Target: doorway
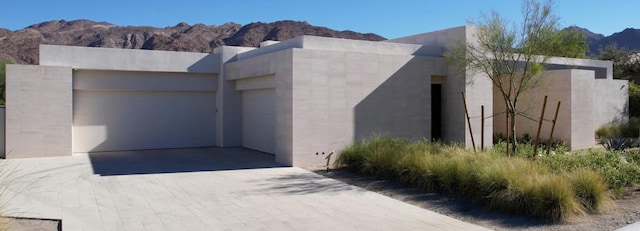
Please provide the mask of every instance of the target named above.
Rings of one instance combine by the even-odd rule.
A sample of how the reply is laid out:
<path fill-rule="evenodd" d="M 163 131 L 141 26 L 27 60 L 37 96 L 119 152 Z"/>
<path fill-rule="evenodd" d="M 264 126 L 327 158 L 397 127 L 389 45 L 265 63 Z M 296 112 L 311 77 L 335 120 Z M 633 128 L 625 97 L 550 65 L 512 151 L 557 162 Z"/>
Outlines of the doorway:
<path fill-rule="evenodd" d="M 442 84 L 431 84 L 431 108 L 432 112 L 431 119 L 431 137 L 433 141 L 442 141 Z"/>

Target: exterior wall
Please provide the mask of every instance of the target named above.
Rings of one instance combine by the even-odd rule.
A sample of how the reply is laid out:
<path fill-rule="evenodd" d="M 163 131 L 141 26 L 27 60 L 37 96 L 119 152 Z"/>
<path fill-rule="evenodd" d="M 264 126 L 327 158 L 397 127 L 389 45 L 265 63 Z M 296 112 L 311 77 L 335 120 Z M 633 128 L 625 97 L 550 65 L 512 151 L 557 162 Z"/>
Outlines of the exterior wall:
<path fill-rule="evenodd" d="M 53 156 L 64 156 L 71 155 L 72 143 L 72 69 L 68 67 L 35 66 L 15 65 L 7 65 L 6 74 L 6 96 L 7 100 L 6 111 L 6 158 L 42 157 Z"/>
<path fill-rule="evenodd" d="M 215 64 L 221 63 L 219 54 L 213 54 L 186 52 L 162 51 L 119 49 L 79 47 L 52 45 L 40 45 L 40 65 L 57 66 L 67 66 L 76 69 L 110 70 L 133 71 L 173 72 L 216 73 L 220 72 L 220 66 Z"/>
<path fill-rule="evenodd" d="M 538 120 L 542 109 L 544 95 L 549 95 L 544 118 L 548 121 L 543 123 L 540 135 L 541 139 L 548 139 L 552 125 L 549 121 L 553 119 L 558 101 L 562 101 L 554 134 L 554 139 L 562 139 L 573 149 L 580 149 L 591 148 L 595 146 L 594 132 L 598 127 L 611 121 L 624 120 L 626 116 L 626 81 L 607 79 L 597 79 L 593 70 L 568 69 L 548 71 L 544 74 L 544 85 L 523 95 L 520 105 L 520 111 L 532 118 Z M 527 133 L 534 138 L 537 131 L 538 123 L 523 117 L 519 115 L 516 126 L 519 135 Z M 499 93 L 495 89 L 494 94 L 494 111 L 499 112 L 505 111 L 505 106 Z M 494 117 L 494 130 L 501 133 L 505 132 L 504 115 Z"/>
<path fill-rule="evenodd" d="M 613 122 L 628 121 L 628 95 L 629 89 L 627 80 L 603 79 L 596 79 L 594 85 L 593 97 L 594 101 L 594 125 L 596 129 L 603 125 L 605 125 Z"/>
<path fill-rule="evenodd" d="M 219 58 L 218 63 L 211 63 L 210 65 L 216 66 L 219 71 L 218 85 L 216 101 L 215 102 L 217 112 L 215 118 L 217 126 L 216 137 L 217 141 L 216 142 L 218 147 L 234 147 L 242 145 L 242 100 L 241 93 L 235 90 L 235 81 L 228 81 L 225 77 L 227 74 L 224 67 L 226 63 L 237 60 L 237 54 L 249 51 L 255 48 L 229 47 L 224 46 L 216 49 L 214 52 Z"/>
<path fill-rule="evenodd" d="M 286 165 L 294 165 L 293 150 L 293 129 L 292 122 L 293 118 L 292 93 L 292 50 L 289 49 L 240 60 L 236 60 L 225 64 L 224 70 L 226 80 L 233 82 L 237 90 L 243 94 L 247 91 L 262 89 L 275 88 L 274 96 L 275 118 L 274 128 L 276 161 Z M 243 132 L 252 132 L 256 134 L 268 134 L 270 127 L 265 124 L 261 126 L 241 128 Z M 246 107 L 255 108 L 250 105 L 241 105 Z M 268 149 L 260 148 L 264 151 L 269 152 Z M 263 147 L 267 147 L 267 143 L 263 143 Z"/>
<path fill-rule="evenodd" d="M 494 100 L 491 93 L 493 90 L 493 83 L 488 77 L 478 74 L 467 74 L 464 85 L 464 89 L 468 112 L 470 118 L 471 130 L 464 116 L 464 107 L 462 100 L 461 91 L 453 92 L 450 101 L 454 101 L 454 105 L 450 105 L 450 113 L 447 117 L 451 116 L 451 120 L 447 123 L 455 127 L 449 132 L 453 133 L 448 140 L 451 142 L 462 142 L 467 147 L 473 147 L 474 142 L 477 148 L 481 147 L 482 133 L 482 122 L 481 118 L 482 110 L 482 106 L 484 106 L 484 114 L 485 118 L 484 125 L 484 147 L 488 148 L 492 147 L 493 127 L 493 120 L 488 117 L 494 114 L 493 106 Z M 464 131 L 464 139 L 458 138 Z M 473 131 L 473 143 L 472 140 L 470 131 Z M 464 130 L 457 127 L 464 126 Z M 456 77 L 460 80 L 465 78 Z"/>
<path fill-rule="evenodd" d="M 6 126 L 5 121 L 6 115 L 6 111 L 4 106 L 1 106 L 0 109 L 0 137 L 0 158 L 5 158 L 6 153 L 5 150 L 5 142 L 6 134 L 5 136 Z"/>
<path fill-rule="evenodd" d="M 474 74 L 473 70 L 459 70 L 451 66 L 447 72 L 447 77 L 443 86 L 443 108 L 444 112 L 443 121 L 445 129 L 443 129 L 443 141 L 449 143 L 461 143 L 467 147 L 472 147 L 471 133 L 464 112 L 464 107 L 461 93 L 465 92 L 470 117 L 474 117 L 471 121 L 475 143 L 479 148 L 481 139 L 481 126 L 482 122 L 479 118 L 481 114 L 481 106 L 484 105 L 485 109 L 485 115 L 492 115 L 493 104 L 493 100 L 490 93 L 493 86 L 491 80 L 478 74 Z M 458 27 L 388 40 L 388 42 L 415 44 L 422 45 L 419 53 L 438 57 L 442 56 L 447 47 L 453 45 L 458 42 L 472 42 L 475 31 L 473 27 L 466 26 Z M 484 147 L 492 147 L 493 122 L 491 119 L 485 120 L 484 135 L 485 138 Z"/>
<path fill-rule="evenodd" d="M 533 119 L 538 120 L 540 116 L 545 95 L 548 95 L 547 103 L 544 118 L 548 121 L 552 120 L 554 116 L 558 101 L 561 101 L 560 111 L 558 113 L 558 121 L 553 135 L 554 139 L 561 139 L 571 145 L 571 112 L 572 98 L 571 94 L 572 86 L 572 70 L 558 70 L 556 71 L 547 71 L 544 75 L 543 85 L 533 89 L 521 96 L 518 106 L 519 112 L 524 114 Z M 538 122 L 530 120 L 521 115 L 516 117 L 516 128 L 518 135 L 528 134 L 535 138 L 538 126 Z M 498 113 L 506 111 L 506 107 L 498 89 L 494 89 L 494 111 Z M 502 114 L 499 116 L 494 117 L 494 132 L 506 134 L 505 116 Z M 540 134 L 541 139 L 548 139 L 552 125 L 550 122 L 544 122 Z M 593 71 L 590 78 L 588 79 L 593 79 Z"/>
<path fill-rule="evenodd" d="M 594 94 L 587 94 L 590 92 L 594 92 L 595 85 L 596 71 L 588 70 L 579 70 L 573 69 L 568 71 L 571 73 L 571 88 L 569 92 L 571 96 L 570 102 L 571 110 L 569 116 L 570 127 L 568 129 L 571 135 L 570 146 L 573 149 L 584 149 L 594 147 L 596 144 L 594 140 L 596 127 L 594 125 L 595 114 Z"/>
<path fill-rule="evenodd" d="M 316 155 L 316 153 L 329 153 L 334 150 L 338 152 L 355 141 L 379 134 L 415 139 L 423 137 L 429 139 L 431 135 L 431 76 L 445 76 L 446 72 L 442 59 L 411 56 L 391 55 L 351 52 L 342 52 L 300 49 L 293 49 L 293 165 L 298 166 L 325 165 L 327 155 Z"/>
<path fill-rule="evenodd" d="M 73 152 L 87 152 L 129 150 L 216 146 L 215 104 L 217 81 L 216 75 L 208 74 L 149 72 L 133 71 L 76 70 L 74 74 L 73 111 Z"/>

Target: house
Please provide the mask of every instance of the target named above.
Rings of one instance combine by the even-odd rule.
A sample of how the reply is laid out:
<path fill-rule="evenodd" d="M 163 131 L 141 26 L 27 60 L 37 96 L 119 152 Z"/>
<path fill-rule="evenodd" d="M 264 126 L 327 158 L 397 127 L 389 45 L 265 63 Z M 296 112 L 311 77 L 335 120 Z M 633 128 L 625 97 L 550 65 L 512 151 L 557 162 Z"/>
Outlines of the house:
<path fill-rule="evenodd" d="M 491 81 L 486 77 L 451 69 L 442 58 L 444 49 L 451 42 L 471 39 L 475 28 L 465 26 L 379 42 L 304 36 L 281 42 L 266 41 L 258 48 L 220 46 L 212 54 L 177 52 L 40 45 L 40 65 L 8 65 L 6 85 L 6 158 L 66 156 L 78 153 L 193 147 L 244 147 L 274 154 L 279 163 L 295 166 L 324 165 L 326 156 L 372 134 L 384 134 L 412 139 L 437 139 L 446 142 L 459 142 L 471 148 L 470 128 L 466 121 L 461 93 L 465 93 L 476 145 L 480 146 L 480 106 L 485 106 L 484 145 L 490 147 L 492 134 L 504 131 L 504 117 L 497 115 L 504 110 L 502 100 L 495 96 Z M 550 102 L 562 101 L 555 137 L 562 138 L 573 148 L 587 148 L 595 145 L 594 130 L 601 125 L 626 117 L 627 81 L 612 79 L 612 62 L 580 59 L 552 58 L 547 65 L 546 77 L 551 84 L 547 87 Z M 530 93 L 531 114 L 539 117 L 543 91 Z M 536 127 L 519 118 L 519 130 L 532 134 Z M 549 108 L 547 119 L 555 111 Z"/>

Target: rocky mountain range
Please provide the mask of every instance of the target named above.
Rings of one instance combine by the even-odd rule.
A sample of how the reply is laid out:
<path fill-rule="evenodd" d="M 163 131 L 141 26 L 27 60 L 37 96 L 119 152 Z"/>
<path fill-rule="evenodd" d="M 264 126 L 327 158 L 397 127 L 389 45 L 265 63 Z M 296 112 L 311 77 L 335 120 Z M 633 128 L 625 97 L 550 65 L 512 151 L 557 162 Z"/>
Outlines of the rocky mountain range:
<path fill-rule="evenodd" d="M 228 23 L 216 26 L 200 24 L 191 25 L 180 23 L 171 27 L 159 28 L 144 26 L 119 26 L 104 22 L 96 22 L 88 20 L 79 20 L 71 21 L 58 20 L 35 24 L 20 30 L 13 31 L 0 28 L 0 59 L 6 59 L 19 64 L 38 64 L 38 45 L 43 44 L 115 48 L 202 52 L 212 52 L 215 48 L 223 45 L 257 47 L 261 41 L 274 40 L 282 41 L 302 35 L 311 35 L 329 37 L 376 41 L 386 40 L 381 36 L 370 33 L 359 33 L 351 31 L 337 31 L 329 28 L 310 25 L 309 23 L 288 20 L 269 23 L 257 22 L 244 25 L 233 23 Z M 629 28 L 609 36 L 594 33 L 584 28 L 576 27 L 569 27 L 579 31 L 586 37 L 589 43 L 589 55 L 596 55 L 600 48 L 614 43 L 629 50 L 640 50 L 640 29 Z"/>
<path fill-rule="evenodd" d="M 627 28 L 620 32 L 615 33 L 609 36 L 604 36 L 604 35 L 592 32 L 587 29 L 573 26 L 568 28 L 577 30 L 585 36 L 589 45 L 588 53 L 592 55 L 597 55 L 600 49 L 612 44 L 615 44 L 619 48 L 623 48 L 630 51 L 640 51 L 640 29 Z"/>
<path fill-rule="evenodd" d="M 40 23 L 15 31 L 0 28 L 0 59 L 7 59 L 14 63 L 23 64 L 38 64 L 38 45 L 43 44 L 134 49 L 165 50 L 173 51 L 212 52 L 214 48 L 224 45 L 258 47 L 260 42 L 267 40 L 286 40 L 302 35 L 309 35 L 375 41 L 385 40 L 385 38 L 371 33 L 364 34 L 351 31 L 337 31 L 325 27 L 313 26 L 306 22 L 290 21 L 279 21 L 271 23 L 265 23 L 259 22 L 242 25 L 234 23 L 227 23 L 219 26 L 199 24 L 191 25 L 180 23 L 172 27 L 160 28 L 141 26 L 118 26 L 105 22 L 97 22 L 86 20 L 69 21 L 60 20 Z"/>

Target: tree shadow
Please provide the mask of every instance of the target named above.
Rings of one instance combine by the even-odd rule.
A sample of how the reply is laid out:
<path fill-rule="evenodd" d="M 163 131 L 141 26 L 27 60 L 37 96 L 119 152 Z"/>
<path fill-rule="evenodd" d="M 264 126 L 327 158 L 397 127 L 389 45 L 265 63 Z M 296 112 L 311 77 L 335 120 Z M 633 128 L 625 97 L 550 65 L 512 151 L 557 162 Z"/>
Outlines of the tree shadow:
<path fill-rule="evenodd" d="M 312 172 L 308 172 L 306 173 L 292 173 L 271 178 L 266 180 L 254 181 L 250 181 L 249 183 L 259 185 L 257 186 L 263 190 L 258 190 L 248 191 L 247 194 L 262 194 L 267 193 L 291 195 L 304 195 L 318 193 L 324 193 L 335 194 L 348 191 L 363 193 L 367 192 L 367 190 L 336 180 L 319 175 Z"/>

